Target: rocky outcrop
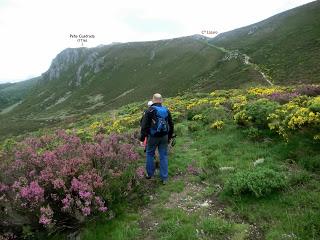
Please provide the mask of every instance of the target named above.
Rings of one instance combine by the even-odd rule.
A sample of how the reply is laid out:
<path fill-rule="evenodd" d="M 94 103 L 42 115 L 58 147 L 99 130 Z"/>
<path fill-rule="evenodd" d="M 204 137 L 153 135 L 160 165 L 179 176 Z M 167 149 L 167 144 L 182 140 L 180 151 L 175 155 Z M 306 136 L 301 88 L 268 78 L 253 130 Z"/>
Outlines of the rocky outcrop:
<path fill-rule="evenodd" d="M 54 80 L 59 78 L 64 72 L 72 70 L 72 74 L 75 77 L 69 81 L 69 87 L 73 84 L 76 86 L 80 86 L 84 78 L 91 72 L 95 74 L 99 72 L 103 68 L 104 62 L 104 57 L 99 57 L 99 50 L 103 47 L 92 48 L 94 49 L 80 48 L 70 48 L 63 51 L 57 55 L 52 62 L 50 67 L 47 72 L 45 72 L 42 76 L 43 79 Z"/>
<path fill-rule="evenodd" d="M 76 86 L 80 86 L 82 80 L 88 73 L 89 70 L 95 74 L 99 72 L 100 72 L 103 67 L 104 63 L 104 57 L 99 57 L 99 56 L 98 52 L 95 51 L 86 57 L 85 61 L 79 66 L 76 73 L 75 84 Z M 69 84 L 70 85 L 74 82 L 70 81 Z"/>
<path fill-rule="evenodd" d="M 69 67 L 73 65 L 77 64 L 83 57 L 87 51 L 87 49 L 83 48 L 70 48 L 66 49 L 60 53 L 54 58 L 48 71 L 43 74 L 42 77 L 51 80 L 58 79 L 64 71 L 68 70 Z"/>

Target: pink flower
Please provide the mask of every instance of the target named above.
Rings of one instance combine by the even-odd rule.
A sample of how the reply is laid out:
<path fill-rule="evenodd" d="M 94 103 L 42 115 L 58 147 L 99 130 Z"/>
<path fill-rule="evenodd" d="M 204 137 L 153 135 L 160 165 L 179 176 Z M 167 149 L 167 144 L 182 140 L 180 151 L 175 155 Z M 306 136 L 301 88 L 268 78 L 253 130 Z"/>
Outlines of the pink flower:
<path fill-rule="evenodd" d="M 79 194 L 80 198 L 85 199 L 91 199 L 92 195 L 92 193 L 87 191 L 79 191 Z"/>
<path fill-rule="evenodd" d="M 73 202 L 73 200 L 70 194 L 67 194 L 66 196 L 62 201 L 63 206 L 62 209 L 64 211 L 70 210 L 71 206 Z"/>
<path fill-rule="evenodd" d="M 56 156 L 54 152 L 50 151 L 46 151 L 42 156 L 43 160 L 44 161 L 49 164 L 51 163 L 49 162 L 52 162 L 56 160 Z"/>
<path fill-rule="evenodd" d="M 90 215 L 91 211 L 90 207 L 85 207 L 81 209 L 84 216 L 86 216 Z"/>
<path fill-rule="evenodd" d="M 107 211 L 108 208 L 106 207 L 104 201 L 99 197 L 95 197 L 95 201 L 98 206 L 98 210 L 101 212 L 103 212 Z"/>
<path fill-rule="evenodd" d="M 40 216 L 39 223 L 44 225 L 46 226 L 51 224 L 52 223 L 53 213 L 53 212 L 49 205 L 45 208 L 46 207 L 41 207 L 40 210 L 41 215 Z"/>
<path fill-rule="evenodd" d="M 39 186 L 38 182 L 34 181 L 32 182 L 31 182 L 29 186 L 23 187 L 21 188 L 20 192 L 20 196 L 33 204 L 43 202 L 44 200 L 44 190 L 43 188 Z"/>
<path fill-rule="evenodd" d="M 100 207 L 99 210 L 101 212 L 106 212 L 107 211 L 107 207 Z"/>
<path fill-rule="evenodd" d="M 63 180 L 60 178 L 55 179 L 53 182 L 52 181 L 54 189 L 61 189 L 65 188 L 65 184 Z"/>

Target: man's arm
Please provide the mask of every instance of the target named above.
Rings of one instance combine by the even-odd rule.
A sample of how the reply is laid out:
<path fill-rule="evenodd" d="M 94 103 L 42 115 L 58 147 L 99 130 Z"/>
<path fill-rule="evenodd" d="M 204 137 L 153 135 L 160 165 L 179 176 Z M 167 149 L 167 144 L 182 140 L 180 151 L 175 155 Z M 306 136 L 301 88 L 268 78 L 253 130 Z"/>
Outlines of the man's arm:
<path fill-rule="evenodd" d="M 142 142 L 143 140 L 144 142 L 145 137 L 147 137 L 149 129 L 150 129 L 150 121 L 151 123 L 150 111 L 146 111 L 142 118 L 141 123 L 141 131 L 139 140 Z"/>
<path fill-rule="evenodd" d="M 168 111 L 169 115 L 168 113 L 168 121 L 169 129 L 168 136 L 169 140 L 173 138 L 172 137 L 174 132 L 174 125 L 170 111 Z"/>

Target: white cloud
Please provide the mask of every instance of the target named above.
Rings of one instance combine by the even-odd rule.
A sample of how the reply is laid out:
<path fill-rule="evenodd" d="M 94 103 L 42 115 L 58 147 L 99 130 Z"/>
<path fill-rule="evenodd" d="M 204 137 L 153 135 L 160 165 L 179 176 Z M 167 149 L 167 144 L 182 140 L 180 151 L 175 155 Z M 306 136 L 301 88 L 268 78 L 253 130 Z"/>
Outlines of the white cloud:
<path fill-rule="evenodd" d="M 48 68 L 52 59 L 64 48 L 81 46 L 76 40 L 70 39 L 69 34 L 95 34 L 95 38 L 90 40 L 85 46 L 89 47 L 114 42 L 119 42 L 153 40 L 195 34 L 200 34 L 202 30 L 209 30 L 221 32 L 229 30 L 256 22 L 280 12 L 310 1 L 306 0 L 272 0 L 258 1 L 254 0 L 236 1 L 226 0 L 222 1 L 212 0 L 185 1 L 179 0 L 164 0 L 160 1 L 140 0 L 133 1 L 129 0 L 115 0 L 111 1 L 99 0 L 57 0 L 53 1 L 47 0 L 0 0 L 0 50 L 1 54 L 0 63 L 0 81 L 9 80 L 20 80 L 25 79 L 29 76 L 39 75 Z"/>

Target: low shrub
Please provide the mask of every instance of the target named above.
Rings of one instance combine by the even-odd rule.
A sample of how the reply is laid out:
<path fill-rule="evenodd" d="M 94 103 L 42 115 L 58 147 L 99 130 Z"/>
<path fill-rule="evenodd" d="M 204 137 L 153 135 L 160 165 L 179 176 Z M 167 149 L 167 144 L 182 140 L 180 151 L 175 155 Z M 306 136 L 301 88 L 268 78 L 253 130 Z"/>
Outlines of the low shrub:
<path fill-rule="evenodd" d="M 220 120 L 218 120 L 214 122 L 210 125 L 211 130 L 212 129 L 222 129 L 224 125 L 224 122 Z"/>
<path fill-rule="evenodd" d="M 118 182 L 116 188 L 123 192 L 128 186 L 131 180 L 128 176 L 135 176 L 127 173 L 131 163 L 138 159 L 138 155 L 134 150 L 134 146 L 128 142 L 126 137 L 118 135 L 111 135 L 107 137 L 98 134 L 90 143 L 82 142 L 77 135 L 60 130 L 54 134 L 43 136 L 39 138 L 28 138 L 17 144 L 12 152 L 2 157 L 12 159 L 5 165 L 1 166 L 0 185 L 0 202 L 1 212 L 0 225 L 1 229 L 22 229 L 23 225 L 30 225 L 34 230 L 42 226 L 48 229 L 59 227 L 74 226 L 84 221 L 88 216 L 107 211 L 107 203 L 112 202 L 113 183 Z"/>
<path fill-rule="evenodd" d="M 174 129 L 176 134 L 179 136 L 185 136 L 187 134 L 188 130 L 188 126 L 182 123 L 178 123 L 177 125 L 176 123 Z"/>
<path fill-rule="evenodd" d="M 188 120 L 192 120 L 196 115 L 204 113 L 204 111 L 210 107 L 213 107 L 208 103 L 210 102 L 205 102 L 199 105 L 196 105 L 188 108 L 188 105 L 187 107 L 188 111 L 187 112 L 187 118 Z"/>
<path fill-rule="evenodd" d="M 205 117 L 206 115 L 205 122 L 205 123 L 209 124 L 213 122 L 219 121 L 223 121 L 227 119 L 228 117 L 228 115 L 224 107 L 219 106 L 219 107 L 208 108 L 204 113 Z"/>
<path fill-rule="evenodd" d="M 252 127 L 251 125 L 251 127 L 244 129 L 243 132 L 246 136 L 248 136 L 249 139 L 254 140 L 261 140 L 263 137 L 263 132 L 259 129 L 255 127 Z"/>
<path fill-rule="evenodd" d="M 200 227 L 205 235 L 210 237 L 213 239 L 227 239 L 227 235 L 230 235 L 233 231 L 233 227 L 232 223 L 228 222 L 225 220 L 218 218 L 216 216 L 214 217 L 210 217 L 202 221 Z"/>
<path fill-rule="evenodd" d="M 259 99 L 259 100 L 251 102 L 250 103 L 246 105 L 245 110 L 246 114 L 250 117 L 250 122 L 257 126 L 258 127 L 262 127 L 267 128 L 268 126 L 268 119 L 267 121 L 268 116 L 272 113 L 279 107 L 279 103 L 271 101 L 267 99 Z"/>
<path fill-rule="evenodd" d="M 256 168 L 256 169 L 238 172 L 233 175 L 227 182 L 225 188 L 226 192 L 235 195 L 245 195 L 247 194 L 252 195 L 258 198 L 271 194 L 271 193 L 284 188 L 288 185 L 286 177 L 283 173 L 277 172 L 271 169 L 263 168 Z"/>
<path fill-rule="evenodd" d="M 195 132 L 201 130 L 203 128 L 203 124 L 202 124 L 198 122 L 192 121 L 193 122 L 188 122 L 188 130 L 191 132 Z"/>
<path fill-rule="evenodd" d="M 306 85 L 299 87 L 294 91 L 300 95 L 313 96 L 313 97 L 316 96 L 320 95 L 320 86 L 314 85 Z"/>
<path fill-rule="evenodd" d="M 316 97 L 309 102 L 310 106 L 309 104 L 309 109 L 314 112 L 317 113 L 317 112 L 320 113 L 320 96 L 318 97 Z"/>
<path fill-rule="evenodd" d="M 287 103 L 296 97 L 300 96 L 299 95 L 298 93 L 294 92 L 290 93 L 284 92 L 278 92 L 267 95 L 264 97 L 270 100 L 275 101 L 281 104 L 283 104 Z"/>

